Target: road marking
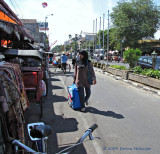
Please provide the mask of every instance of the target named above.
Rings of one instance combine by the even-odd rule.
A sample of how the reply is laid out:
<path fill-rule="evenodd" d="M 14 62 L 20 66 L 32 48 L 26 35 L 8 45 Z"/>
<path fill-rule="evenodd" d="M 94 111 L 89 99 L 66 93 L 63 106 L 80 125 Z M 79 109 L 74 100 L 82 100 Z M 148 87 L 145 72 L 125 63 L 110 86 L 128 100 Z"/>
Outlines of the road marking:
<path fill-rule="evenodd" d="M 97 141 L 95 139 L 92 143 L 96 152 L 96 154 L 103 154 L 104 153 L 101 148 L 101 147 Z M 80 118 L 82 119 L 83 123 L 84 126 L 86 130 L 90 127 L 88 124 L 86 119 L 82 116 L 83 114 L 82 115 L 79 111 L 78 113 Z M 63 85 L 66 92 L 67 94 L 68 92 L 68 90 L 61 76 L 59 76 L 60 80 L 62 81 L 62 85 Z"/>

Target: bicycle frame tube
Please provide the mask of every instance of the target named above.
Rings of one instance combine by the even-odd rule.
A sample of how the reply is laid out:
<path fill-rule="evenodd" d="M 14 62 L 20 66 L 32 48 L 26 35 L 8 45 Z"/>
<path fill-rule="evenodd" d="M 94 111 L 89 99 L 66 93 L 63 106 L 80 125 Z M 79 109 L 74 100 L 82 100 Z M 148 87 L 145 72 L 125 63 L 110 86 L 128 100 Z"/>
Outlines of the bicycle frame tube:
<path fill-rule="evenodd" d="M 28 152 L 30 152 L 36 154 L 37 152 L 33 150 L 19 141 L 17 140 L 13 140 L 12 144 L 17 146 L 20 147 Z"/>
<path fill-rule="evenodd" d="M 91 129 L 88 129 L 85 133 L 76 143 L 76 144 L 79 143 L 83 142 L 86 137 L 89 136 L 90 139 L 93 140 L 92 131 Z M 65 153 L 67 154 L 71 154 L 75 151 L 77 147 L 76 146 L 74 147 L 69 151 Z"/>

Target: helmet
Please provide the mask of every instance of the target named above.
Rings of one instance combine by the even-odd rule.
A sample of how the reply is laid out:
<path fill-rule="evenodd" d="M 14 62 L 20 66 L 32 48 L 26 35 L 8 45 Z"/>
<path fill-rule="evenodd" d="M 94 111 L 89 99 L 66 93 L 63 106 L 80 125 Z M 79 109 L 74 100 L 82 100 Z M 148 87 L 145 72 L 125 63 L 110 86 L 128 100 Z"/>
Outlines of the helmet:
<path fill-rule="evenodd" d="M 61 53 L 64 55 L 65 55 L 65 52 Z"/>

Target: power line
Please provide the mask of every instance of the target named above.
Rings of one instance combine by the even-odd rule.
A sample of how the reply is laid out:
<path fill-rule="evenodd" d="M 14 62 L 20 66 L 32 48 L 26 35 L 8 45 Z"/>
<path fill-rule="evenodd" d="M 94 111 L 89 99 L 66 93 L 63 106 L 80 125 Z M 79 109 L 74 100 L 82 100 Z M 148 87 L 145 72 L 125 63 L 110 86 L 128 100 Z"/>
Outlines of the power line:
<path fill-rule="evenodd" d="M 11 3 L 17 14 L 18 14 L 18 13 L 12 1 L 13 0 L 10 0 Z"/>
<path fill-rule="evenodd" d="M 15 11 L 17 14 L 18 16 L 19 14 L 14 4 L 16 4 L 18 8 L 22 14 L 23 17 L 23 14 L 15 0 L 14 1 L 14 2 L 11 0 L 10 1 L 12 5 L 15 10 Z"/>
<path fill-rule="evenodd" d="M 15 1 L 17 0 L 14 0 L 14 1 L 22 15 L 22 20 L 23 18 L 23 13 L 19 7 L 17 2 Z"/>

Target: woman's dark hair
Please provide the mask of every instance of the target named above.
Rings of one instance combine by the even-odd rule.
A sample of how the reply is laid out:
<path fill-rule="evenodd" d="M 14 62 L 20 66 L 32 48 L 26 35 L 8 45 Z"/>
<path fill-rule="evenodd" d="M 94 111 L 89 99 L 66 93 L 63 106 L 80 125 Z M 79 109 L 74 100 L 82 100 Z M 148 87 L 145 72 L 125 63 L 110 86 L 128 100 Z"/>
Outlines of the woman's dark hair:
<path fill-rule="evenodd" d="M 84 59 L 88 60 L 88 53 L 84 50 L 83 50 L 78 53 L 84 56 Z"/>
<path fill-rule="evenodd" d="M 87 65 L 88 61 L 88 54 L 85 50 L 81 50 L 79 53 L 79 54 L 83 55 L 82 62 L 85 66 Z"/>

